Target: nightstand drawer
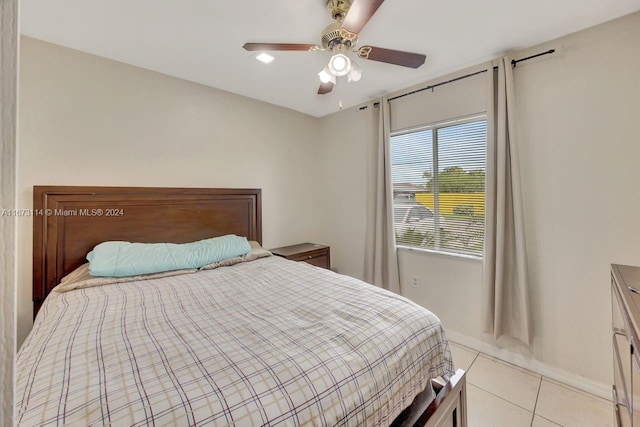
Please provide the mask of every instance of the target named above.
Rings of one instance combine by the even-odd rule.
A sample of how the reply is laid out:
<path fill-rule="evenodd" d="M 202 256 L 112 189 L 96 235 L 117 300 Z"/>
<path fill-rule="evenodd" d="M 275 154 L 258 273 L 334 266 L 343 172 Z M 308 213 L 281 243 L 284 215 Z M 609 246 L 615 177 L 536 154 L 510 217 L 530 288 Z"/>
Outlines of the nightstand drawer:
<path fill-rule="evenodd" d="M 298 259 L 295 261 L 300 261 L 305 262 L 309 264 L 327 269 L 329 269 L 329 260 L 327 255 L 324 255 L 320 256 L 308 256 L 302 259 Z"/>
<path fill-rule="evenodd" d="M 301 244 L 272 249 L 271 251 L 274 255 L 283 257 L 292 261 L 305 262 L 312 265 L 328 269 L 330 269 L 330 248 L 327 246 L 310 243 Z"/>

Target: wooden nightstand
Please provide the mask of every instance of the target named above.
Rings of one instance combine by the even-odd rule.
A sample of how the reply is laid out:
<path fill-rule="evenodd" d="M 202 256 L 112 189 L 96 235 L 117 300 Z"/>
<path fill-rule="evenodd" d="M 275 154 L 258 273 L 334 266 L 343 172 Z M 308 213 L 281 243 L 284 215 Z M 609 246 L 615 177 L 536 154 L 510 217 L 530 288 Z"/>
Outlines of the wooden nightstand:
<path fill-rule="evenodd" d="M 330 247 L 328 246 L 311 243 L 304 243 L 272 249 L 270 251 L 275 255 L 283 257 L 290 260 L 305 262 L 315 266 L 330 269 Z"/>

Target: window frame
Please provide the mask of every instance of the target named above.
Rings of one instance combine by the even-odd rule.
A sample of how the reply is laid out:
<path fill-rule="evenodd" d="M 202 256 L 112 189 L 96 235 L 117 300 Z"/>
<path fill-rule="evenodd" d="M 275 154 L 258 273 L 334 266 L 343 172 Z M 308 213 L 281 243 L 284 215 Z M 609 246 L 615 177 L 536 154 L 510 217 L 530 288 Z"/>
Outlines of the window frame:
<path fill-rule="evenodd" d="M 397 248 L 457 257 L 483 261 L 483 254 L 472 253 L 461 250 L 451 250 L 440 248 L 440 215 L 439 198 L 438 167 L 439 163 L 438 154 L 438 130 L 444 128 L 483 120 L 487 123 L 487 113 L 483 112 L 457 118 L 451 119 L 395 130 L 389 133 L 389 143 L 391 147 L 391 138 L 398 136 L 429 130 L 432 132 L 432 155 L 433 159 L 432 166 L 435 173 L 433 174 L 434 224 L 434 248 L 427 247 L 413 246 L 407 244 L 397 243 L 397 238 L 394 231 L 394 243 Z M 486 145 L 485 146 L 485 178 L 487 170 L 487 159 L 488 155 Z M 391 198 L 392 209 L 395 206 L 395 198 Z M 483 215 L 483 222 L 486 231 L 486 216 Z M 486 184 L 484 194 L 486 205 Z M 392 189 L 394 184 L 391 181 Z"/>

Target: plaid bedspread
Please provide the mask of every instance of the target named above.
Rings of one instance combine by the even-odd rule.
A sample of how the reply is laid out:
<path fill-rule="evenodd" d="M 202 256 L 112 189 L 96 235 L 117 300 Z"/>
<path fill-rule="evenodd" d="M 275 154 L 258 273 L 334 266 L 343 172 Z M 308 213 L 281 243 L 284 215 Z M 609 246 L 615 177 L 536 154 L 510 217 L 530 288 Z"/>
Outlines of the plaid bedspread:
<path fill-rule="evenodd" d="M 452 371 L 451 357 L 441 323 L 433 314 L 402 297 L 351 278 L 301 263 L 270 257 L 229 267 L 168 278 L 110 285 L 51 294 L 43 306 L 31 333 L 17 356 L 16 420 L 19 426 L 52 425 L 260 426 L 335 425 L 387 426 L 426 385 L 429 379 Z"/>

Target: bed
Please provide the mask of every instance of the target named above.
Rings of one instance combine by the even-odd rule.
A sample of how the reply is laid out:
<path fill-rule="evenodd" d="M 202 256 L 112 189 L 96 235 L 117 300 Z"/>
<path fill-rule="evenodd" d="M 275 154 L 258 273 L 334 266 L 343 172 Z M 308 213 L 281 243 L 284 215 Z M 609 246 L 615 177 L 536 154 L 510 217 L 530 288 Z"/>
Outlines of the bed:
<path fill-rule="evenodd" d="M 397 295 L 325 269 L 270 256 L 204 271 L 190 271 L 168 277 L 128 281 L 61 292 L 53 291 L 62 278 L 85 263 L 86 253 L 104 241 L 163 242 L 182 243 L 231 234 L 262 243 L 261 191 L 257 189 L 215 189 L 34 186 L 34 328 L 18 353 L 16 377 L 16 420 L 18 425 L 230 425 L 241 426 L 266 425 L 430 425 L 466 425 L 465 372 L 454 372 L 443 326 L 433 314 Z"/>

